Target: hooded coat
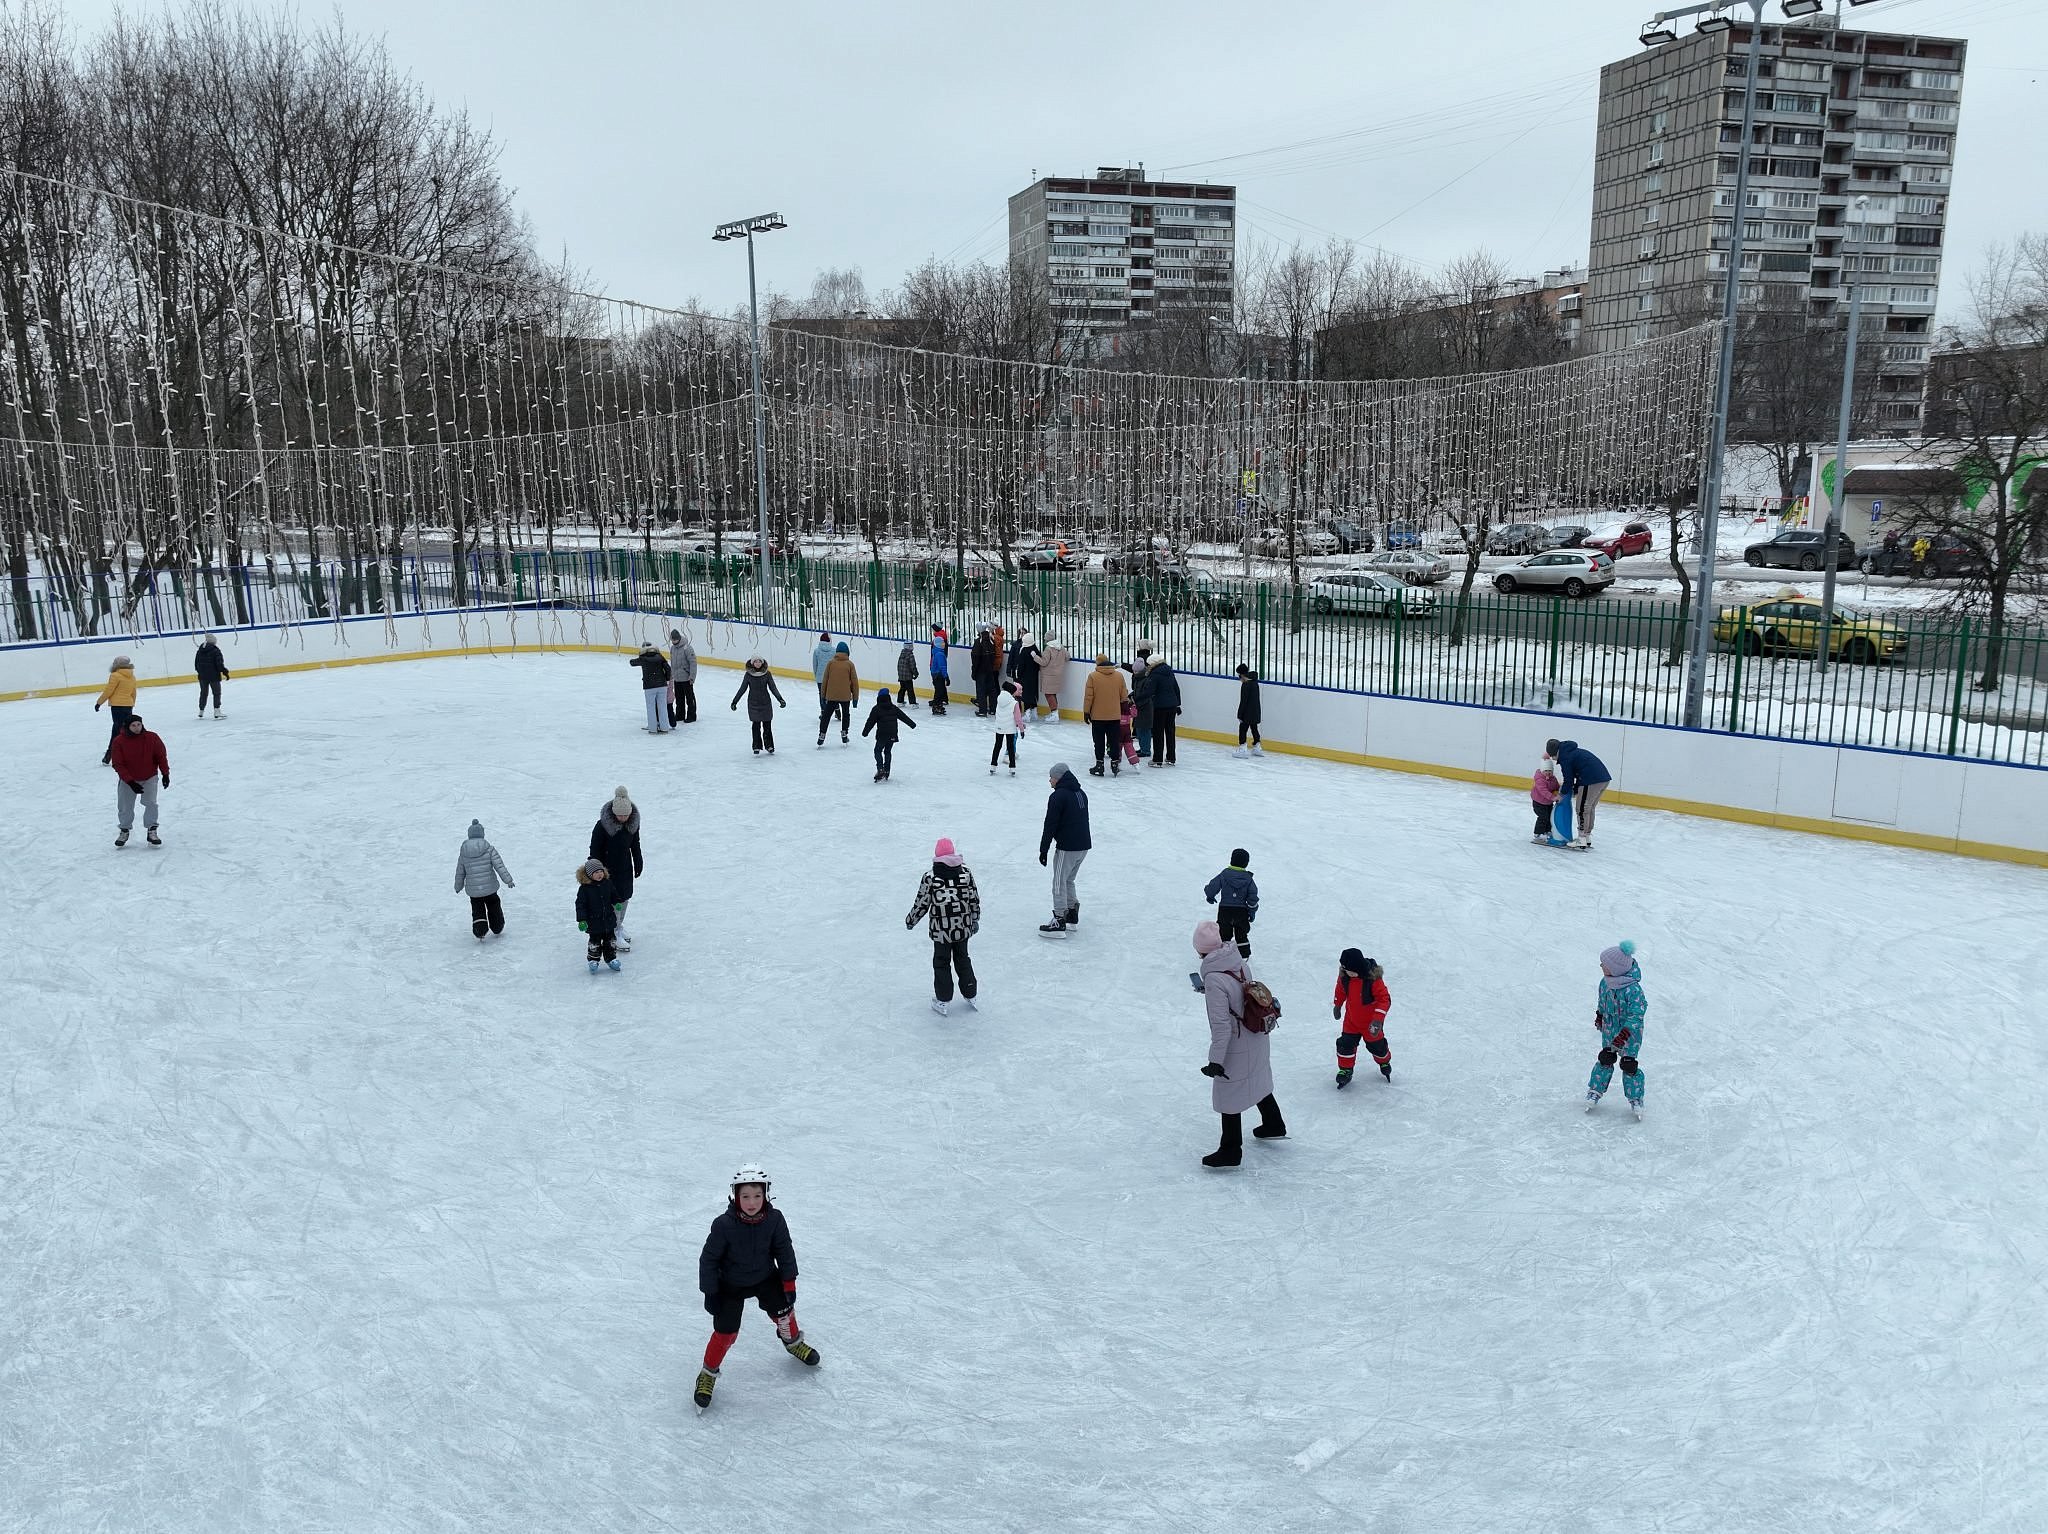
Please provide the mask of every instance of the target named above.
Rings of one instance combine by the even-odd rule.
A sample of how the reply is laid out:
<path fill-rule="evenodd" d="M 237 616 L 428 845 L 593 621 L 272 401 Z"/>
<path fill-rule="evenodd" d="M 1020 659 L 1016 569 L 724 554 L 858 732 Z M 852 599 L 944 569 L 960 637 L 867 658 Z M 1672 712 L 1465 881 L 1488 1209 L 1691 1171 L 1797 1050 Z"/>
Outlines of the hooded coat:
<path fill-rule="evenodd" d="M 747 698 L 747 716 L 752 723 L 772 720 L 774 707 L 785 703 L 772 675 L 764 663 L 757 669 L 750 660 L 731 702 L 735 708 L 743 695 Z"/>
<path fill-rule="evenodd" d="M 194 665 L 195 674 L 201 681 L 208 682 L 230 679 L 231 674 L 226 666 L 223 653 L 217 643 L 207 641 L 195 650 Z"/>
<path fill-rule="evenodd" d="M 1104 657 L 1099 659 L 1088 675 L 1083 694 L 1083 714 L 1089 721 L 1108 721 L 1121 719 L 1124 702 L 1129 692 L 1122 673 Z"/>
<path fill-rule="evenodd" d="M 929 664 L 931 675 L 936 680 L 950 680 L 948 648 L 949 642 L 944 630 L 934 632 L 929 642 Z"/>
<path fill-rule="evenodd" d="M 610 879 L 594 880 L 583 866 L 579 865 L 576 872 L 577 890 L 575 905 L 577 919 L 592 937 L 615 933 L 618 925 L 616 905 L 620 898 L 612 888 Z"/>
<path fill-rule="evenodd" d="M 828 702 L 844 702 L 850 705 L 859 702 L 860 684 L 854 663 L 845 646 L 841 645 L 824 668 L 822 680 L 824 700 Z"/>
<path fill-rule="evenodd" d="M 1240 723 L 1251 724 L 1262 724 L 1262 706 L 1259 680 L 1255 672 L 1248 671 L 1241 680 L 1237 717 Z"/>
<path fill-rule="evenodd" d="M 1259 897 L 1255 877 L 1248 868 L 1233 865 L 1215 875 L 1203 888 L 1207 901 L 1220 907 L 1241 908 L 1254 915 L 1258 909 Z"/>
<path fill-rule="evenodd" d="M 136 700 L 138 685 L 133 666 L 123 666 L 110 671 L 107 681 L 96 699 L 96 707 L 100 704 L 132 708 Z"/>
<path fill-rule="evenodd" d="M 670 664 L 674 682 L 680 684 L 695 684 L 698 672 L 698 658 L 688 635 L 677 631 L 670 648 Z"/>
<path fill-rule="evenodd" d="M 634 805 L 624 825 L 616 818 L 612 801 L 606 800 L 590 839 L 589 856 L 603 862 L 608 872 L 611 897 L 615 903 L 624 904 L 632 898 L 635 878 L 644 870 L 640 840 L 641 818 L 638 806 Z"/>
<path fill-rule="evenodd" d="M 896 665 L 896 674 L 900 684 L 908 684 L 914 682 L 920 675 L 916 659 L 914 646 L 906 640 L 900 649 Z"/>
<path fill-rule="evenodd" d="M 477 899 L 497 893 L 501 881 L 507 888 L 516 886 L 496 848 L 485 838 L 481 823 L 473 821 L 469 829 L 469 836 L 461 845 L 455 877 L 455 891 Z"/>
<path fill-rule="evenodd" d="M 1072 770 L 1068 770 L 1059 777 L 1049 795 L 1039 849 L 1041 858 L 1052 848 L 1064 851 L 1089 850 L 1092 846 L 1087 798 Z"/>
<path fill-rule="evenodd" d="M 814 678 L 819 686 L 824 687 L 826 668 L 837 651 L 835 645 L 829 640 L 823 639 L 814 647 L 812 657 Z"/>
<path fill-rule="evenodd" d="M 864 723 L 861 733 L 864 737 L 873 732 L 878 745 L 894 745 L 899 737 L 899 727 L 906 724 L 913 730 L 917 727 L 915 721 L 897 705 L 887 688 L 878 688 L 875 693 L 873 706 Z"/>
<path fill-rule="evenodd" d="M 1169 665 L 1162 659 L 1155 657 L 1147 668 L 1140 684 L 1141 690 L 1149 688 L 1152 708 L 1179 711 L 1182 706 L 1182 694 L 1177 676 Z"/>
<path fill-rule="evenodd" d="M 1057 696 L 1064 691 L 1063 682 L 1069 663 L 1069 651 L 1057 644 L 1048 644 L 1043 647 L 1040 668 L 1040 686 L 1043 693 Z"/>
<path fill-rule="evenodd" d="M 1242 1027 L 1245 985 L 1250 981 L 1249 965 L 1232 943 L 1225 942 L 1201 960 L 1200 972 L 1210 1035 L 1209 1061 L 1221 1065 L 1226 1075 L 1212 1079 L 1212 1110 L 1220 1114 L 1241 1114 L 1255 1109 L 1260 1101 L 1273 1092 L 1269 1033 L 1252 1033 Z"/>
<path fill-rule="evenodd" d="M 1647 1011 L 1647 998 L 1642 986 L 1640 965 L 1631 958 L 1623 976 L 1604 977 L 1599 985 L 1596 1008 L 1603 1045 L 1627 1054 L 1639 1054 L 1642 1046 L 1643 1029 Z"/>
<path fill-rule="evenodd" d="M 912 908 L 906 918 L 905 927 L 911 927 L 929 912 L 928 933 L 934 944 L 967 941 L 978 932 L 981 906 L 977 885 L 971 873 L 964 865 L 935 860 L 930 870 L 922 876 Z"/>
<path fill-rule="evenodd" d="M 995 676 L 997 671 L 997 647 L 992 632 L 984 627 L 975 640 L 970 653 L 970 675 L 976 679 Z"/>
<path fill-rule="evenodd" d="M 670 680 L 671 674 L 668 662 L 659 650 L 648 647 L 629 660 L 629 664 L 640 670 L 642 674 L 642 690 L 665 689 Z"/>
<path fill-rule="evenodd" d="M 1600 759 L 1575 741 L 1566 740 L 1559 743 L 1556 760 L 1562 776 L 1562 793 L 1573 796 L 1583 785 L 1611 782 L 1611 774 Z"/>

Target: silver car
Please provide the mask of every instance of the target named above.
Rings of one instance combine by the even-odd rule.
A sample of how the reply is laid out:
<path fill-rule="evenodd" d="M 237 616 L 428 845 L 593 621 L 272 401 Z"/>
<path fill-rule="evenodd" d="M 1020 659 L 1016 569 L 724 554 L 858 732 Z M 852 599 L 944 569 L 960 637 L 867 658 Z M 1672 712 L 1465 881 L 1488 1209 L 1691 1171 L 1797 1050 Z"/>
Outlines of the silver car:
<path fill-rule="evenodd" d="M 1359 613 L 1377 616 L 1429 617 L 1435 614 L 1438 602 L 1436 594 L 1416 587 L 1392 575 L 1377 571 L 1343 570 L 1307 583 L 1304 588 L 1311 613 Z"/>
<path fill-rule="evenodd" d="M 1523 590 L 1559 594 L 1580 599 L 1613 584 L 1613 561 L 1606 554 L 1590 549 L 1564 549 L 1538 554 L 1498 573 L 1493 580 L 1497 590 L 1505 594 Z"/>
<path fill-rule="evenodd" d="M 1448 580 L 1451 566 L 1442 556 L 1418 550 L 1394 550 L 1373 557 L 1363 562 L 1366 568 L 1395 576 L 1411 584 L 1429 584 Z"/>

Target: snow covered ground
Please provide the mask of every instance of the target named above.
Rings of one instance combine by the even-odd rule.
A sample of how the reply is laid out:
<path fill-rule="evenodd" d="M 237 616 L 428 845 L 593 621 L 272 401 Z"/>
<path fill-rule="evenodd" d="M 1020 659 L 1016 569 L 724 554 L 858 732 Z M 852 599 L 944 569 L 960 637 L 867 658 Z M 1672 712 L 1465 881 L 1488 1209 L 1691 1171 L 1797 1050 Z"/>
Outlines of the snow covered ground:
<path fill-rule="evenodd" d="M 1041 941 L 1049 881 L 1034 856 L 1048 762 L 1085 754 L 1079 726 L 1033 732 L 1017 779 L 986 777 L 987 735 L 964 710 L 904 737 L 893 782 L 876 787 L 862 743 L 813 749 L 795 683 L 778 758 L 750 758 L 725 673 L 706 673 L 704 721 L 672 738 L 645 737 L 626 667 L 602 656 L 385 665 L 229 683 L 227 719 L 195 723 L 185 693 L 143 695 L 173 763 L 162 850 L 111 848 L 113 783 L 83 699 L 8 704 L 0 812 L 6 1073 L 0 1216 L 0 1527 L 65 1530 L 2031 1530 L 2047 1526 L 2048 1273 L 2044 880 L 2039 872 L 1610 807 L 1589 857 L 1531 847 L 1518 794 L 1189 743 L 1178 768 L 1096 785 L 1079 934 Z M 1292 1137 L 1219 1174 L 1196 1164 L 1214 1142 L 1189 932 L 1232 845 L 1248 846 L 1265 896 L 1253 961 L 1286 1005 L 1274 1062 Z M 757 1156 L 770 1166 L 803 1263 L 799 1315 L 826 1362 L 804 1371 L 751 1313 L 707 1416 L 687 1400 L 706 1334 L 693 1263 L 731 1166 Z M 584 973 L 570 879 L 602 800 L 622 781 L 644 807 L 647 864 L 623 975 Z M 984 891 L 980 1014 L 932 1016 L 927 941 L 901 923 L 935 836 L 956 837 Z M 1598 948 L 1633 936 L 1647 974 L 1649 1119 L 1582 1113 Z M 1395 1078 L 1334 1091 L 1327 1000 L 1338 949 L 1354 943 L 1387 965 Z M 478 814 L 515 875 L 506 937 L 479 948 L 451 886 L 457 843 Z"/>

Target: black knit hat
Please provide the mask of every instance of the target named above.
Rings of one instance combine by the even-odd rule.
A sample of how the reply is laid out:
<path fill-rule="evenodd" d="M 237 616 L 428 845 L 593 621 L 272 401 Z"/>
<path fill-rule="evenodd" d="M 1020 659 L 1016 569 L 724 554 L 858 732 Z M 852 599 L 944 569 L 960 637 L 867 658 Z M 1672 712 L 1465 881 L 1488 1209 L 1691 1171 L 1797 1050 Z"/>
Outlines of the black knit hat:
<path fill-rule="evenodd" d="M 1340 957 L 1340 967 L 1353 974 L 1365 974 L 1370 962 L 1359 949 L 1353 947 L 1344 949 Z"/>
<path fill-rule="evenodd" d="M 1247 850 L 1242 848 L 1233 849 L 1230 858 L 1231 868 L 1248 868 L 1249 862 L 1249 854 Z"/>

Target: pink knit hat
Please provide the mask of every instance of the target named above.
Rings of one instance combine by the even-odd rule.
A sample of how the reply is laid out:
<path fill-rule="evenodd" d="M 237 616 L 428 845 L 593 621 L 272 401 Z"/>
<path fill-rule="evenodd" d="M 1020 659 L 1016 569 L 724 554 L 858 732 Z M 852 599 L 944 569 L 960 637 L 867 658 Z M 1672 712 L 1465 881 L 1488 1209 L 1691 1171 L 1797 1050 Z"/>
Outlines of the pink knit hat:
<path fill-rule="evenodd" d="M 1218 924 L 1214 921 L 1203 921 L 1194 928 L 1193 945 L 1198 955 L 1205 957 L 1223 946 L 1223 941 Z"/>
<path fill-rule="evenodd" d="M 962 859 L 951 839 L 942 837 L 936 842 L 933 855 L 935 860 L 953 866 L 959 866 Z"/>

